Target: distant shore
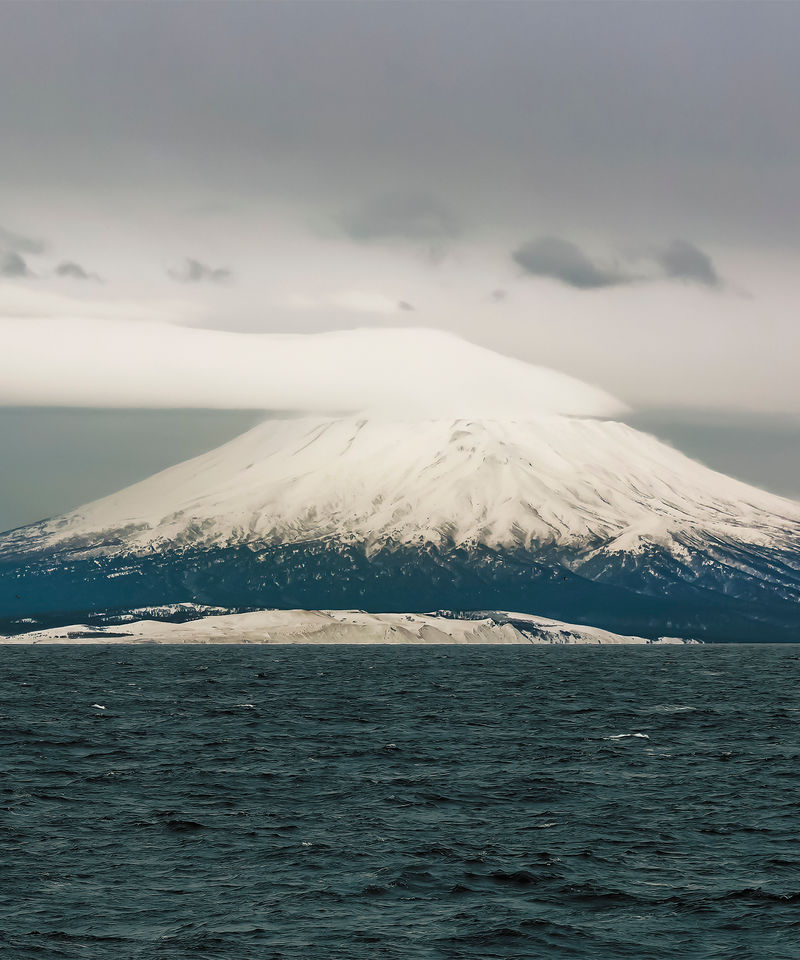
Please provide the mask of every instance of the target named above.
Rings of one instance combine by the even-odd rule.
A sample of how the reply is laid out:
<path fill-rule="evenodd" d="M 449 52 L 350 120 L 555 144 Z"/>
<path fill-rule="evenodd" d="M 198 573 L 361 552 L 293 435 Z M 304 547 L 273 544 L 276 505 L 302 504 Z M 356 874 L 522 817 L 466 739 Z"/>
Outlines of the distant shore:
<path fill-rule="evenodd" d="M 381 644 L 440 645 L 444 644 L 635 645 L 696 643 L 690 640 L 668 637 L 654 639 L 616 634 L 594 626 L 569 624 L 521 613 L 492 613 L 473 618 L 432 614 L 402 613 L 377 614 L 354 611 L 263 610 L 253 612 L 206 616 L 183 622 L 169 622 L 157 619 L 144 619 L 104 626 L 75 624 L 0 637 L 0 644 L 11 645 L 57 644 L 286 644 L 320 645 L 347 644 L 354 645 Z"/>

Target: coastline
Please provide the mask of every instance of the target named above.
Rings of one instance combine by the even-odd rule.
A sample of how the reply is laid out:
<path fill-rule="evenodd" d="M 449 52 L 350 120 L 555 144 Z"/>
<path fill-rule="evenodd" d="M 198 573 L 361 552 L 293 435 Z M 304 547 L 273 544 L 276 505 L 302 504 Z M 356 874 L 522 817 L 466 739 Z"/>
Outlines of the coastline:
<path fill-rule="evenodd" d="M 461 617 L 437 614 L 387 613 L 377 614 L 355 611 L 262 610 L 247 613 L 217 614 L 181 622 L 147 619 L 104 626 L 77 624 L 0 637 L 0 645 L 113 644 L 169 644 L 222 645 L 245 644 L 298 645 L 486 645 L 678 645 L 698 642 L 671 637 L 655 639 L 617 634 L 589 625 L 570 624 L 526 614 L 498 612 L 476 617 Z"/>

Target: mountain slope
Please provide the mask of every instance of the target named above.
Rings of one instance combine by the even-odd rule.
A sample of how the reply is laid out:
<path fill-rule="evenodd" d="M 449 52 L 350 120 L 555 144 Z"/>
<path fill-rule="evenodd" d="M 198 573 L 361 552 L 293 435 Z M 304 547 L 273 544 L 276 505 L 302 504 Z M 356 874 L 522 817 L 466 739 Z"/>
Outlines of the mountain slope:
<path fill-rule="evenodd" d="M 65 547 L 127 552 L 258 543 L 294 543 L 330 538 L 363 543 L 370 549 L 389 543 L 524 549 L 550 547 L 571 552 L 577 565 L 599 554 L 632 554 L 658 544 L 680 555 L 703 544 L 723 543 L 792 549 L 800 533 L 800 504 L 774 496 L 709 470 L 658 441 L 620 423 L 561 417 L 541 417 L 529 421 L 312 419 L 268 421 L 223 446 L 55 520 L 27 528 L 5 539 L 6 550 L 15 541 L 24 549 Z"/>

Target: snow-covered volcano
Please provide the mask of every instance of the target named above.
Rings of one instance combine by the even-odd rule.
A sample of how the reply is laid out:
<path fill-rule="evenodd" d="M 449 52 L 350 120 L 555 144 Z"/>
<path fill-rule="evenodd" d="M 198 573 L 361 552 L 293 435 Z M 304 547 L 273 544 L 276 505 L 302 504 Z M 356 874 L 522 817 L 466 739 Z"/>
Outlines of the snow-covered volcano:
<path fill-rule="evenodd" d="M 709 470 L 649 436 L 618 422 L 548 416 L 527 420 L 371 420 L 355 418 L 268 420 L 227 444 L 55 520 L 21 530 L 6 539 L 5 547 L 124 553 L 332 540 L 363 544 L 368 552 L 397 545 L 536 551 L 557 549 L 574 569 L 600 554 L 635 554 L 655 545 L 687 559 L 692 549 L 741 545 L 791 548 L 800 544 L 800 506 Z"/>
<path fill-rule="evenodd" d="M 645 635 L 675 634 L 787 640 L 800 623 L 800 506 L 711 471 L 651 437 L 618 422 L 603 419 L 614 399 L 554 373 L 523 365 L 498 366 L 489 353 L 490 378 L 476 394 L 480 417 L 452 417 L 447 403 L 433 405 L 438 415 L 427 419 L 381 408 L 349 416 L 268 420 L 228 444 L 63 516 L 0 537 L 0 563 L 7 569 L 0 585 L 0 616 L 30 612 L 32 604 L 62 612 L 191 600 L 224 605 L 389 610 L 513 609 Z"/>

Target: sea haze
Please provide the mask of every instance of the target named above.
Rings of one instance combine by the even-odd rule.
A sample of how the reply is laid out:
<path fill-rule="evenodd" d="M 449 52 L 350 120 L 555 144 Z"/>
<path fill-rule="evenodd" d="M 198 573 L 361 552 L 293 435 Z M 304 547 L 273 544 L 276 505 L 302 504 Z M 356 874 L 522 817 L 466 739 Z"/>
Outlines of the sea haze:
<path fill-rule="evenodd" d="M 800 752 L 796 735 L 800 657 L 793 646 L 656 648 L 47 647 L 5 648 L 0 687 L 4 750 L 0 836 L 0 927 L 10 956 L 137 959 L 240 957 L 415 960 L 476 958 L 664 958 L 797 957 L 798 849 L 796 821 Z"/>

